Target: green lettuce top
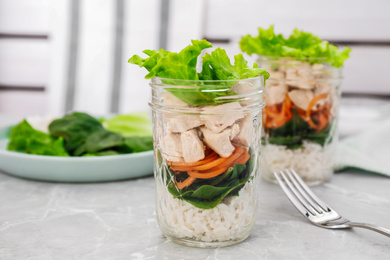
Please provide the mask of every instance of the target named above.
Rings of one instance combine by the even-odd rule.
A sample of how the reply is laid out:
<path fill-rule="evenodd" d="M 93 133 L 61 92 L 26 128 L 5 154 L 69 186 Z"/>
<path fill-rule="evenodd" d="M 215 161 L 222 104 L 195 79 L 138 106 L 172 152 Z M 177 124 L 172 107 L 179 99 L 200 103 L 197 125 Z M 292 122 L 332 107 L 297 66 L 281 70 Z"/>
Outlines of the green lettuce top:
<path fill-rule="evenodd" d="M 343 66 L 344 61 L 349 58 L 350 48 L 346 47 L 342 50 L 336 46 L 320 39 L 320 38 L 310 33 L 294 29 L 291 35 L 287 39 L 281 34 L 275 34 L 273 24 L 268 29 L 258 28 L 259 36 L 253 37 L 250 35 L 243 36 L 239 44 L 242 51 L 250 55 L 257 54 L 264 56 L 281 57 L 290 57 L 300 59 L 307 59 L 308 57 L 310 63 L 321 63 L 323 62 L 328 63 L 335 67 L 339 67 Z"/>
<path fill-rule="evenodd" d="M 137 55 L 132 56 L 128 62 L 143 67 L 150 72 L 144 78 L 150 79 L 156 76 L 163 78 L 190 80 L 230 80 L 250 78 L 262 75 L 267 79 L 269 76 L 265 69 L 261 69 L 255 63 L 251 69 L 242 55 L 243 54 L 234 55 L 234 65 L 231 64 L 228 55 L 224 49 L 218 48 L 209 54 L 205 54 L 202 58 L 202 71 L 198 73 L 196 69 L 198 57 L 201 53 L 203 49 L 211 48 L 212 44 L 205 40 L 191 40 L 192 44 L 186 47 L 178 53 L 166 51 L 162 49 L 158 50 L 145 50 L 142 52 L 150 57 L 142 58 Z"/>
<path fill-rule="evenodd" d="M 197 66 L 198 58 L 201 54 L 202 50 L 212 47 L 211 43 L 205 40 L 191 40 L 192 44 L 186 47 L 178 53 L 174 52 L 170 52 L 162 49 L 158 50 L 144 50 L 143 53 L 147 55 L 147 58 L 142 58 L 137 55 L 132 56 L 128 62 L 143 67 L 149 72 L 144 78 L 149 79 L 156 77 L 160 77 L 166 79 L 176 79 L 184 81 L 171 81 L 167 80 L 162 81 L 171 85 L 178 84 L 182 86 L 191 85 L 193 86 L 194 82 L 186 82 L 185 80 L 197 81 L 196 85 L 201 87 L 198 89 L 173 88 L 167 90 L 180 99 L 188 104 L 196 106 L 208 104 L 215 104 L 219 102 L 230 102 L 228 101 L 220 101 L 216 100 L 217 97 L 231 95 L 235 94 L 228 88 L 222 91 L 216 86 L 207 82 L 202 82 L 202 80 L 212 81 L 217 80 L 225 80 L 229 82 L 221 82 L 221 85 L 231 85 L 235 84 L 235 80 L 251 78 L 262 75 L 266 81 L 269 77 L 269 73 L 264 69 L 258 67 L 256 63 L 250 68 L 242 54 L 234 55 L 234 64 L 232 65 L 229 57 L 224 49 L 218 48 L 213 51 L 202 56 L 202 68 L 201 72 L 197 72 Z"/>

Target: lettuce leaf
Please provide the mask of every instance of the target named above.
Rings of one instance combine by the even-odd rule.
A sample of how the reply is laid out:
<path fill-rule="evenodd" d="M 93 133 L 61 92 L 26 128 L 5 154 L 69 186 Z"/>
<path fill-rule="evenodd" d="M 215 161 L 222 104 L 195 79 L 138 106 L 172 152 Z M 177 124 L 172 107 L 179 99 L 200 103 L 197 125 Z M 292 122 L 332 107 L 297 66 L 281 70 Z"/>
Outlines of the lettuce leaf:
<path fill-rule="evenodd" d="M 148 112 L 138 112 L 134 113 L 117 115 L 112 118 L 103 121 L 104 128 L 112 132 L 121 134 L 121 135 L 126 137 L 129 136 L 153 136 L 152 124 Z"/>
<path fill-rule="evenodd" d="M 22 122 L 12 128 L 9 138 L 10 141 L 7 147 L 8 150 L 13 151 L 21 152 L 29 154 L 39 155 L 58 156 L 70 156 L 67 152 L 64 147 L 63 138 L 55 138 L 50 135 L 35 129 L 24 119 Z"/>
<path fill-rule="evenodd" d="M 198 74 L 196 70 L 198 56 L 200 55 L 203 49 L 212 47 L 211 43 L 205 40 L 192 40 L 192 45 L 188 46 L 178 53 L 165 51 L 164 50 L 154 51 L 147 50 L 143 52 L 151 57 L 143 59 L 136 55 L 135 55 L 129 59 L 129 63 L 136 64 L 141 67 L 145 67 L 149 72 L 145 77 L 146 79 L 150 79 L 156 76 L 164 78 L 191 80 L 198 80 Z"/>
<path fill-rule="evenodd" d="M 269 78 L 268 72 L 264 69 L 260 69 L 255 63 L 252 69 L 247 65 L 247 61 L 245 59 L 242 54 L 234 55 L 234 65 L 230 64 L 230 59 L 227 54 L 226 51 L 220 48 L 218 48 L 209 54 L 205 54 L 203 58 L 203 62 L 210 67 L 206 69 L 211 71 L 211 75 L 217 80 L 232 80 L 249 78 L 258 76 L 263 75 L 265 80 Z"/>
<path fill-rule="evenodd" d="M 196 69 L 199 56 L 204 49 L 212 47 L 212 44 L 205 40 L 192 40 L 192 45 L 188 46 L 178 53 L 170 52 L 162 50 L 157 51 L 147 50 L 143 52 L 150 57 L 143 59 L 137 55 L 132 56 L 129 60 L 130 63 L 143 67 L 150 72 L 144 77 L 149 79 L 157 76 L 163 78 L 163 83 L 171 85 L 188 86 L 196 86 L 196 88 L 167 88 L 168 91 L 189 105 L 198 106 L 207 104 L 211 105 L 219 103 L 232 102 L 228 100 L 214 100 L 222 96 L 236 95 L 231 91 L 229 86 L 234 85 L 238 79 L 244 79 L 263 75 L 266 80 L 269 76 L 265 69 L 260 69 L 255 63 L 252 69 L 247 64 L 247 62 L 241 54 L 234 56 L 235 62 L 233 66 L 225 50 L 218 48 L 209 54 L 202 56 L 202 71 L 198 73 Z M 217 82 L 217 80 L 232 80 L 228 82 Z M 196 80 L 206 80 L 211 82 L 199 82 Z M 190 82 L 185 80 L 193 80 Z"/>
<path fill-rule="evenodd" d="M 342 50 L 326 41 L 323 41 L 318 37 L 310 33 L 294 29 L 291 35 L 287 38 L 280 34 L 275 34 L 273 24 L 268 29 L 258 28 L 259 36 L 253 37 L 250 35 L 243 36 L 240 41 L 239 44 L 242 51 L 250 55 L 257 54 L 265 56 L 282 57 L 290 57 L 300 59 L 305 59 L 309 58 L 308 61 L 312 63 L 316 63 L 325 62 L 330 64 L 335 67 L 339 67 L 343 66 L 344 61 L 349 58 L 350 48 L 346 47 Z"/>

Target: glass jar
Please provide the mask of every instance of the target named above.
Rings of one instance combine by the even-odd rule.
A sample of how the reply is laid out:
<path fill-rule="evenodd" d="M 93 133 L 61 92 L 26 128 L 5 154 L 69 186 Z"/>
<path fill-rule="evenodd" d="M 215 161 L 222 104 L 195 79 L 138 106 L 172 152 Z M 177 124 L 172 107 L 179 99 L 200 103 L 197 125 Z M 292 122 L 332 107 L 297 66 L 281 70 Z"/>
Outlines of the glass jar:
<path fill-rule="evenodd" d="M 329 180 L 333 174 L 333 157 L 338 137 L 337 131 L 338 119 L 338 111 L 340 96 L 341 70 L 325 63 L 323 59 L 303 59 L 260 57 L 257 61 L 261 67 L 266 68 L 270 75 L 266 85 L 267 103 L 263 111 L 263 131 L 262 144 L 263 150 L 261 173 L 263 178 L 272 182 L 276 182 L 273 172 L 292 167 L 308 185 L 317 185 Z"/>
<path fill-rule="evenodd" d="M 196 81 L 155 78 L 151 79 L 152 95 L 151 105 L 153 115 L 156 199 L 156 211 L 159 226 L 165 236 L 176 243 L 197 247 L 217 247 L 231 245 L 242 241 L 249 236 L 257 217 L 257 198 L 261 135 L 264 83 L 263 76 L 254 78 L 231 81 Z"/>

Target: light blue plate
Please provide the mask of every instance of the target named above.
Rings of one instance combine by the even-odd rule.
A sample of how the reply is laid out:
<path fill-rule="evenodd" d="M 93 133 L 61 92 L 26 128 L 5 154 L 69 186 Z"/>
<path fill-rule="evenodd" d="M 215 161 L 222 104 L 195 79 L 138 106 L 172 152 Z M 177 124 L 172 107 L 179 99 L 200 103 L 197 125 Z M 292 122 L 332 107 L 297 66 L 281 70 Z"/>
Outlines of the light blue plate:
<path fill-rule="evenodd" d="M 9 127 L 0 129 L 0 171 L 12 175 L 24 178 L 46 181 L 61 182 L 97 182 L 121 180 L 153 175 L 153 151 L 144 152 L 132 154 L 117 155 L 94 157 L 64 157 L 48 156 L 32 155 L 16 152 L 6 151 L 8 141 L 7 136 L 9 131 Z"/>

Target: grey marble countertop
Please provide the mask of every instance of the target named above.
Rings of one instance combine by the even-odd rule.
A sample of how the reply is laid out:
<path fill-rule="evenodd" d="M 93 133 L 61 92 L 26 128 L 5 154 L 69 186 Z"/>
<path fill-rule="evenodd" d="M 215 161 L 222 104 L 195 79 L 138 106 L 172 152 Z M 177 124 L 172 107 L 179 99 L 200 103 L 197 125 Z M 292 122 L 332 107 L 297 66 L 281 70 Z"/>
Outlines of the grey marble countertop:
<path fill-rule="evenodd" d="M 251 236 L 246 241 L 233 246 L 215 249 L 199 249 L 182 246 L 166 240 L 161 233 L 155 219 L 154 194 L 154 179 L 150 177 L 118 182 L 79 184 L 49 183 L 25 180 L 0 173 L 0 259 L 174 259 L 340 259 L 387 259 L 390 255 L 390 239 L 374 232 L 360 229 L 346 230 L 330 230 L 319 228 L 307 222 L 292 205 L 277 185 L 264 182 L 260 185 L 259 216 Z M 314 192 L 346 217 L 358 221 L 372 223 L 390 228 L 390 178 L 373 175 L 349 172 L 337 173 L 330 182 L 314 188 Z"/>
<path fill-rule="evenodd" d="M 259 216 L 250 237 L 242 243 L 228 247 L 213 249 L 201 249 L 185 247 L 166 240 L 160 231 L 155 217 L 154 194 L 154 177 L 148 177 L 124 181 L 100 183 L 74 184 L 42 182 L 21 179 L 0 172 L 0 259 L 10 260 L 17 259 L 39 260 L 54 259 L 222 259 L 308 259 L 388 259 L 390 255 L 390 239 L 375 232 L 356 228 L 349 230 L 327 230 L 312 225 L 297 211 L 277 185 L 262 181 L 260 185 Z M 348 171 L 335 174 L 330 182 L 313 188 L 316 194 L 345 217 L 354 221 L 365 222 L 390 228 L 390 178 L 372 174 Z M 15 122 L 15 117 L 0 115 L 0 127 Z"/>

